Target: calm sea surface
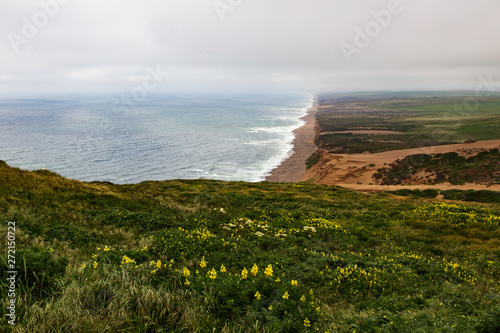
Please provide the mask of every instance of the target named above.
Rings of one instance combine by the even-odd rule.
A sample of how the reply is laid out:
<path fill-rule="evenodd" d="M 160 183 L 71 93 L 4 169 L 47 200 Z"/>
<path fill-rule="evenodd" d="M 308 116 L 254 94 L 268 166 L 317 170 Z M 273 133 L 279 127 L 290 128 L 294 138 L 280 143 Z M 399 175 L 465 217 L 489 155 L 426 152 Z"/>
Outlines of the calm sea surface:
<path fill-rule="evenodd" d="M 9 165 L 30 170 L 46 168 L 67 177 L 87 181 L 97 180 L 118 183 L 135 183 L 148 180 L 185 179 L 204 178 L 226 180 L 259 181 L 291 153 L 293 136 L 292 130 L 303 124 L 300 119 L 311 105 L 312 95 L 303 93 L 274 95 L 202 95 L 167 96 L 149 99 L 126 108 L 117 106 L 112 99 L 38 100 L 0 100 L 0 160 L 6 161 Z"/>

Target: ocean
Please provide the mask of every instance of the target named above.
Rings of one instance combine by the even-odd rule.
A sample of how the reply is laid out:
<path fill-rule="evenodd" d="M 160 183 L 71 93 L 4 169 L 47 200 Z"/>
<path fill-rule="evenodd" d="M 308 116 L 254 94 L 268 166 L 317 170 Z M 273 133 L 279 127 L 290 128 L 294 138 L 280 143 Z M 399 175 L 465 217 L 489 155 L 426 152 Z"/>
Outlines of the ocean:
<path fill-rule="evenodd" d="M 119 184 L 136 183 L 149 180 L 192 179 L 200 178 L 254 182 L 263 180 L 270 172 L 292 153 L 293 130 L 303 124 L 302 118 L 312 103 L 313 95 L 304 93 L 262 95 L 185 95 L 154 97 L 125 107 L 117 104 L 114 98 L 0 100 L 0 159 L 12 166 L 28 170 L 47 169 L 69 178 L 85 181 L 107 181 Z"/>

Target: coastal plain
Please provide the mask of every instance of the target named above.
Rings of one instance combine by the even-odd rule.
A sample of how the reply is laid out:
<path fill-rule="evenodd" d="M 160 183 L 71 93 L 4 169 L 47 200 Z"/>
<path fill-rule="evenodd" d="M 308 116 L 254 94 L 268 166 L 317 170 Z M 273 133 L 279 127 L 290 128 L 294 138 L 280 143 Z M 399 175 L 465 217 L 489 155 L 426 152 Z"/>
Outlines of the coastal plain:
<path fill-rule="evenodd" d="M 315 125 L 315 141 L 317 148 L 307 160 L 307 169 L 299 180 L 321 184 L 342 186 L 358 190 L 377 191 L 405 186 L 416 189 L 432 188 L 445 190 L 450 189 L 500 190 L 500 162 L 498 156 L 500 145 L 500 96 L 477 97 L 471 92 L 402 92 L 396 93 L 336 94 L 319 96 Z M 297 150 L 306 144 L 297 137 L 294 143 Z M 286 177 L 281 181 L 297 181 Z M 314 127 L 310 122 L 308 128 Z"/>

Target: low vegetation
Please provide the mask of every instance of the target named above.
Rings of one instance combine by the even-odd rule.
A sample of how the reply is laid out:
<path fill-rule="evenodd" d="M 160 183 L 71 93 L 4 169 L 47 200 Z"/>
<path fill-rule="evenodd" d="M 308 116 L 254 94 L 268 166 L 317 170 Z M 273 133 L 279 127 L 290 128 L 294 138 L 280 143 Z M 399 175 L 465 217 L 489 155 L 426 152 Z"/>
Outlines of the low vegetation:
<path fill-rule="evenodd" d="M 308 157 L 306 161 L 306 169 L 308 169 L 314 165 L 314 164 L 318 163 L 321 157 L 321 152 L 317 151 L 316 151 Z"/>
<path fill-rule="evenodd" d="M 308 184 L 223 182 L 211 180 L 176 180 L 125 185 L 69 180 L 49 171 L 25 171 L 10 167 L 2 162 L 0 166 L 0 233 L 6 235 L 8 221 L 16 221 L 17 323 L 13 328 L 6 321 L 6 247 L 2 246 L 1 292 L 2 296 L 1 330 L 19 332 L 367 332 L 498 332 L 500 328 L 500 205 L 492 204 L 437 199 L 435 192 L 420 197 L 388 193 L 362 194 L 336 187 Z"/>
<path fill-rule="evenodd" d="M 500 155 L 497 148 L 483 151 L 469 157 L 461 156 L 457 152 L 452 152 L 441 154 L 423 154 L 411 155 L 391 163 L 388 167 L 380 168 L 373 177 L 379 180 L 382 185 L 422 183 L 427 184 L 434 184 L 444 182 L 448 182 L 459 185 L 465 183 L 476 183 L 489 185 L 500 184 Z"/>
<path fill-rule="evenodd" d="M 368 152 L 378 152 L 459 143 L 472 141 L 500 139 L 500 96 L 496 94 L 476 98 L 473 92 L 440 92 L 418 93 L 406 92 L 386 94 L 382 93 L 347 95 L 340 94 L 319 96 L 319 111 L 316 117 L 320 131 L 316 138 L 316 142 L 319 147 L 334 153 L 345 153 L 350 154 Z"/>

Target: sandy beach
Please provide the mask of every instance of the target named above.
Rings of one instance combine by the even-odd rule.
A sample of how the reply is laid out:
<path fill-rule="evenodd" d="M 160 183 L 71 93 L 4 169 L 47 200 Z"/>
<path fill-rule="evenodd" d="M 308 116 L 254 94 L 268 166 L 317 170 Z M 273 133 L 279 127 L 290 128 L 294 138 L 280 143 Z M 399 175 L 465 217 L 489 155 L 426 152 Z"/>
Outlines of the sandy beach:
<path fill-rule="evenodd" d="M 270 175 L 266 177 L 265 181 L 276 182 L 300 182 L 306 171 L 305 160 L 316 150 L 316 146 L 314 142 L 314 135 L 315 117 L 318 105 L 316 95 L 314 98 L 313 106 L 308 109 L 307 115 L 301 118 L 306 122 L 304 125 L 294 130 L 295 137 L 293 141 L 293 154 L 276 168 L 272 170 Z"/>

